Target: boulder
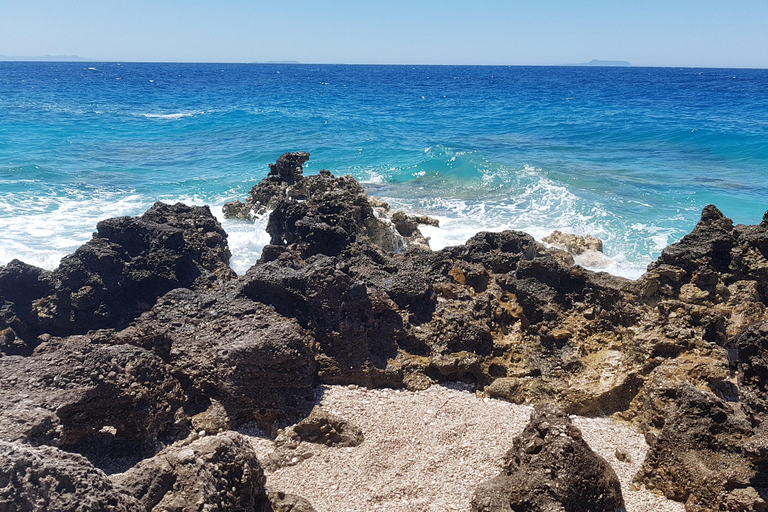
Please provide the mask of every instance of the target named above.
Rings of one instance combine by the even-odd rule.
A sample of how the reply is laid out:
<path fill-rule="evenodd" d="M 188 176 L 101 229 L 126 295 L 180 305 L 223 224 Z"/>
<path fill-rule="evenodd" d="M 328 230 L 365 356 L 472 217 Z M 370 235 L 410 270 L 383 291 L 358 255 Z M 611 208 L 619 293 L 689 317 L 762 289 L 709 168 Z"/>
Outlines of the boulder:
<path fill-rule="evenodd" d="M 312 506 L 309 501 L 301 497 L 281 492 L 269 492 L 268 495 L 269 502 L 263 512 L 315 512 L 315 510 Z"/>
<path fill-rule="evenodd" d="M 80 455 L 66 452 L 53 447 L 45 446 L 35 447 L 20 443 L 11 443 L 0 440 L 0 511 L 32 511 L 65 512 L 75 511 L 90 512 L 134 512 L 142 509 L 138 500 L 117 490 L 107 476 L 101 471 L 93 467 L 88 460 Z"/>
<path fill-rule="evenodd" d="M 0 296 L 4 297 L 6 305 L 0 318 L 30 345 L 36 344 L 36 335 L 44 333 L 60 336 L 85 333 L 93 329 L 123 327 L 142 312 L 150 309 L 158 297 L 177 287 L 205 288 L 220 279 L 230 279 L 235 275 L 228 265 L 230 254 L 226 241 L 227 235 L 206 206 L 192 207 L 179 204 L 171 206 L 158 202 L 140 217 L 124 217 L 105 220 L 98 223 L 93 239 L 62 260 L 60 266 L 50 274 L 14 263 L 6 267 L 0 278 Z M 26 291 L 19 293 L 11 290 L 21 287 Z"/>
<path fill-rule="evenodd" d="M 216 511 L 245 511 L 260 512 L 268 509 L 268 499 L 264 488 L 265 480 L 262 468 L 248 439 L 241 435 L 230 431 L 215 436 L 193 437 L 165 448 L 152 458 L 146 459 L 127 471 L 110 477 L 117 489 L 134 498 L 140 503 L 140 508 L 134 509 L 150 512 L 157 512 L 170 510 L 188 512 Z"/>
<path fill-rule="evenodd" d="M 340 417 L 327 412 L 316 406 L 309 416 L 298 423 L 291 430 L 303 441 L 341 447 L 352 447 L 360 445 L 364 439 L 363 432 L 359 427 Z"/>
<path fill-rule="evenodd" d="M 732 508 L 728 503 L 742 503 L 752 487 L 765 487 L 768 482 L 761 457 L 755 457 L 757 451 L 749 448 L 758 442 L 751 424 L 736 404 L 726 402 L 714 395 L 689 384 L 683 384 L 670 391 L 672 405 L 665 416 L 663 426 L 659 434 L 648 436 L 651 446 L 641 469 L 635 478 L 636 482 L 661 493 L 669 499 L 685 502 L 687 512 L 714 510 L 765 510 L 768 505 L 755 494 L 755 501 L 745 508 Z"/>
<path fill-rule="evenodd" d="M 210 290 L 195 291 L 183 288 L 176 289 L 163 296 L 151 310 L 137 319 L 133 325 L 117 334 L 120 341 L 141 346 L 154 351 L 166 360 L 190 397 L 187 408 L 191 415 L 215 406 L 206 416 L 217 415 L 218 429 L 234 426 L 256 419 L 266 426 L 280 420 L 303 417 L 311 410 L 315 397 L 313 388 L 315 367 L 312 337 L 295 321 L 280 315 L 268 306 L 238 295 L 238 286 L 223 286 Z M 216 412 L 217 407 L 225 410 Z"/>
<path fill-rule="evenodd" d="M 109 429 L 118 438 L 123 438 L 147 445 L 150 451 L 159 437 L 172 436 L 185 426 L 177 424 L 177 412 L 186 399 L 179 382 L 172 376 L 166 363 L 150 351 L 124 344 L 109 345 L 97 343 L 87 336 L 75 336 L 62 339 L 53 338 L 42 344 L 28 357 L 0 357 L 0 440 L 70 447 L 80 440 Z"/>
<path fill-rule="evenodd" d="M 504 458 L 504 469 L 499 476 L 478 486 L 471 503 L 471 509 L 478 512 L 513 511 L 548 512 L 624 512 L 624 503 L 618 478 L 608 462 L 593 452 L 583 439 L 580 430 L 572 424 L 569 416 L 555 406 L 545 404 L 536 406 L 531 416 L 531 420 L 522 433 L 513 440 L 513 446 Z"/>
<path fill-rule="evenodd" d="M 304 260 L 294 251 L 286 251 L 274 260 L 261 262 L 250 269 L 240 281 L 241 295 L 269 306 L 281 315 L 296 319 L 301 326 L 311 332 L 317 344 L 318 376 L 325 383 L 356 383 L 373 386 L 397 386 L 402 377 L 397 369 L 390 367 L 389 362 L 397 356 L 398 340 L 405 338 L 402 316 L 397 312 L 397 306 L 383 290 L 344 263 L 345 259 L 318 254 Z M 379 265 L 373 264 L 373 271 L 380 272 Z M 371 259 L 360 256 L 367 264 Z"/>
<path fill-rule="evenodd" d="M 359 427 L 342 418 L 326 412 L 317 405 L 310 415 L 293 426 L 278 430 L 274 440 L 274 450 L 269 454 L 264 462 L 266 471 L 273 471 L 283 467 L 296 465 L 315 455 L 316 445 L 319 444 L 331 447 L 352 447 L 360 445 L 364 440 L 363 432 Z"/>
<path fill-rule="evenodd" d="M 564 250 L 573 255 L 580 255 L 590 251 L 603 253 L 603 241 L 590 235 L 582 236 L 571 234 L 567 234 L 556 230 L 548 236 L 542 239 L 543 242 Z"/>

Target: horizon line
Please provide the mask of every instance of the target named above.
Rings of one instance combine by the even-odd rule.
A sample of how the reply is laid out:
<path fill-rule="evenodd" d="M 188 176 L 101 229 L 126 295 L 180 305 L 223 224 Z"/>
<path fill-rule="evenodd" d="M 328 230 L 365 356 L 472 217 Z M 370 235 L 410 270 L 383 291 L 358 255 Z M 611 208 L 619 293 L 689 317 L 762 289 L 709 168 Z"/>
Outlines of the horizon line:
<path fill-rule="evenodd" d="M 697 69 L 752 69 L 759 70 L 768 69 L 768 67 L 738 66 L 671 65 L 653 65 L 643 64 L 637 65 L 633 64 L 625 65 L 596 65 L 587 63 L 539 64 L 437 64 L 411 63 L 341 63 L 321 62 L 315 63 L 286 60 L 270 61 L 193 61 L 149 60 L 103 60 L 87 58 L 76 56 L 60 56 L 64 59 L 59 59 L 55 56 L 29 57 L 18 57 L 1 55 L 0 62 L 44 63 L 77 63 L 81 64 L 90 63 L 163 64 L 224 64 L 257 65 L 344 66 L 380 66 L 461 67 L 579 67 L 602 68 L 674 68 Z M 598 61 L 603 59 L 593 59 Z"/>

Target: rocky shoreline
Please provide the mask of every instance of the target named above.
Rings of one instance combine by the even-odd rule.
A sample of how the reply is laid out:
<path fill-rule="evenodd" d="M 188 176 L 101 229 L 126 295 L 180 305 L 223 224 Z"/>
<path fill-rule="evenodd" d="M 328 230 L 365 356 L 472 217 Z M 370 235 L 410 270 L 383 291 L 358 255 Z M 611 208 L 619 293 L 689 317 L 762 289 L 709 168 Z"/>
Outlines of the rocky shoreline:
<path fill-rule="evenodd" d="M 574 266 L 571 253 L 541 244 L 522 232 L 478 233 L 463 245 L 432 252 L 417 227 L 434 221 L 390 211 L 387 205 L 368 197 L 354 178 L 301 174 L 307 152 L 282 155 L 245 201 L 227 204 L 225 215 L 247 219 L 271 210 L 267 230 L 272 239 L 258 263 L 240 277 L 230 270 L 227 235 L 207 208 L 157 203 L 142 216 L 102 220 L 93 238 L 49 272 L 15 260 L 0 269 L 0 510 L 312 510 L 306 499 L 265 490 L 263 464 L 237 429 L 252 422 L 272 434 L 311 415 L 319 383 L 422 390 L 440 382 L 467 381 L 486 396 L 536 406 L 529 427 L 513 442 L 501 475 L 478 487 L 472 510 L 621 510 L 624 504 L 610 465 L 592 453 L 567 415 L 613 416 L 643 433 L 651 448 L 634 482 L 685 504 L 686 510 L 768 510 L 764 497 L 768 481 L 766 422 L 768 371 L 768 212 L 759 226 L 734 225 L 715 206 L 707 206 L 693 231 L 667 249 L 639 280 L 632 281 Z M 563 247 L 598 250 L 595 240 L 580 241 L 565 237 Z M 338 426 L 329 420 L 318 423 L 319 437 Z M 521 489 L 540 489 L 532 498 Z"/>

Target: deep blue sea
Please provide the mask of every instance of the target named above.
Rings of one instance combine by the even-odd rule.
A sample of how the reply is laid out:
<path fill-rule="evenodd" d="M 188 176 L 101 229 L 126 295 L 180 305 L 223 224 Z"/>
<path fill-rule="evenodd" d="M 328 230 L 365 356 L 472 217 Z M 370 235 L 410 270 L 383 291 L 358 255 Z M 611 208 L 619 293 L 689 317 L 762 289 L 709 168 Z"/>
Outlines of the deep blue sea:
<path fill-rule="evenodd" d="M 768 70 L 642 68 L 292 65 L 261 64 L 48 63 L 0 62 L 0 265 L 17 258 L 49 269 L 89 238 L 100 218 L 141 213 L 156 200 L 210 205 L 219 217 L 224 201 L 240 198 L 269 171 L 267 165 L 285 151 L 307 150 L 312 154 L 304 172 L 311 175 L 322 169 L 357 177 L 370 193 L 405 211 L 438 217 L 442 227 L 427 229 L 434 248 L 462 242 L 479 230 L 518 229 L 540 238 L 556 230 L 601 237 L 608 260 L 586 263 L 620 275 L 637 278 L 665 247 L 691 230 L 705 205 L 712 202 L 737 223 L 758 223 L 768 206 Z M 233 253 L 233 267 L 241 273 L 256 261 L 267 238 L 261 224 L 224 221 Z"/>

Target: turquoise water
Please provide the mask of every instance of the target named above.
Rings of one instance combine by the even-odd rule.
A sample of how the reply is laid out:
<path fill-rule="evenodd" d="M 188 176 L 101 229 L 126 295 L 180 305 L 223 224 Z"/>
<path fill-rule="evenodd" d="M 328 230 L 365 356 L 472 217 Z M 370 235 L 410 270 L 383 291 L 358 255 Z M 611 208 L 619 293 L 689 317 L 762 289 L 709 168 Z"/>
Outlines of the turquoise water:
<path fill-rule="evenodd" d="M 434 248 L 462 242 L 480 229 L 521 229 L 541 238 L 555 229 L 603 238 L 608 261 L 588 263 L 620 275 L 637 277 L 665 246 L 679 239 L 694 226 L 704 205 L 712 202 L 738 223 L 758 223 L 768 206 L 768 70 L 540 67 L 365 66 L 1 62 L 0 67 L 0 193 L 0 265 L 16 258 L 48 268 L 91 237 L 97 221 L 110 216 L 139 214 L 157 200 L 209 204 L 217 215 L 224 201 L 243 197 L 283 151 L 306 150 L 312 155 L 304 171 L 310 175 L 324 168 L 361 179 L 369 192 L 399 208 L 440 218 L 441 229 L 428 229 Z M 257 259 L 266 238 L 261 225 L 226 221 L 236 271 L 242 272 Z"/>

